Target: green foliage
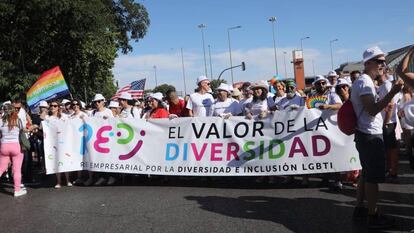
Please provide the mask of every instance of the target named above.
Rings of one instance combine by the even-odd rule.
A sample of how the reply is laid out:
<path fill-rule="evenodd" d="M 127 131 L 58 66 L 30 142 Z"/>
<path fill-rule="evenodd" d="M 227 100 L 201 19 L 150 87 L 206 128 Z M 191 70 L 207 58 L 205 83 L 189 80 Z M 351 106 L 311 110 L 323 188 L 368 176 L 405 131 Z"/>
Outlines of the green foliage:
<path fill-rule="evenodd" d="M 152 91 L 153 93 L 160 92 L 165 96 L 166 96 L 166 93 L 167 91 L 173 89 L 171 90 L 175 90 L 177 89 L 173 86 L 168 84 L 161 84 L 163 85 L 156 86 Z"/>
<path fill-rule="evenodd" d="M 41 73 L 57 65 L 61 67 L 63 74 L 73 96 L 84 99 L 86 89 L 88 100 L 97 92 L 101 93 L 108 97 L 112 96 L 116 90 L 113 80 L 112 70 L 118 50 L 125 54 L 132 50 L 129 40 L 137 41 L 145 36 L 149 23 L 148 14 L 144 6 L 131 0 L 62 0 L 58 1 L 50 0 L 10 0 L 0 2 L 0 62 L 0 99 L 7 99 L 24 95 Z"/>
<path fill-rule="evenodd" d="M 210 81 L 210 86 L 214 93 L 216 89 L 218 87 L 220 87 L 218 86 L 222 83 L 227 83 L 227 81 L 222 79 L 214 79 Z"/>

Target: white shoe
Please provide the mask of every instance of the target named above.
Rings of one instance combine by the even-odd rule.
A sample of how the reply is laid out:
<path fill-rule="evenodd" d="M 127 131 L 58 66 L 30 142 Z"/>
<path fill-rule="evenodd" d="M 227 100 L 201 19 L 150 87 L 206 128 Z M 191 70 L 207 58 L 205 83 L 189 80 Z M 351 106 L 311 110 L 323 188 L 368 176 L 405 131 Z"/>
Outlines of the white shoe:
<path fill-rule="evenodd" d="M 53 187 L 56 189 L 60 189 L 62 187 L 60 186 L 62 185 L 58 184 Z"/>
<path fill-rule="evenodd" d="M 73 185 L 71 182 L 67 182 L 67 186 L 70 187 L 74 186 Z"/>
<path fill-rule="evenodd" d="M 27 194 L 27 190 L 26 189 L 22 189 L 19 191 L 15 191 L 14 193 L 14 197 L 17 197 L 22 196 Z"/>

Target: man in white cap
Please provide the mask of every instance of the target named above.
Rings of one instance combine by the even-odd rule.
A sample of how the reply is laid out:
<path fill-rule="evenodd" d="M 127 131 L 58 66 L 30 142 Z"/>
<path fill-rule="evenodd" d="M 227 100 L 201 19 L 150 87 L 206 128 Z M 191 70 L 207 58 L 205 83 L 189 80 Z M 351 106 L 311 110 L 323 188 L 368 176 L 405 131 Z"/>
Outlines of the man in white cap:
<path fill-rule="evenodd" d="M 197 92 L 191 94 L 187 103 L 186 107 L 189 111 L 189 117 L 206 116 L 212 116 L 212 106 L 214 102 L 214 99 L 212 95 L 208 93 L 211 90 L 210 85 L 210 80 L 205 76 L 199 76 L 197 79 L 197 86 L 198 84 Z"/>
<path fill-rule="evenodd" d="M 339 76 L 335 71 L 329 71 L 327 75 L 327 78 L 332 86 L 335 86 L 337 82 L 337 80 Z"/>
<path fill-rule="evenodd" d="M 318 106 L 319 109 L 324 110 L 337 110 L 342 106 L 342 102 L 340 98 L 336 93 L 331 91 L 331 85 L 328 79 L 321 75 L 317 75 L 313 83 L 314 89 L 315 87 L 315 92 L 310 95 L 313 96 L 321 96 L 326 97 L 326 99 L 325 103 Z"/>
<path fill-rule="evenodd" d="M 231 94 L 230 90 L 229 85 L 225 84 L 226 83 L 221 83 L 216 89 L 217 94 L 217 98 L 214 103 L 212 107 L 213 116 L 219 116 L 225 118 L 227 118 L 231 116 L 236 116 L 241 114 L 242 110 L 238 102 L 232 98 L 229 98 Z"/>
<path fill-rule="evenodd" d="M 119 115 L 120 118 L 133 118 L 140 119 L 141 117 L 141 112 L 139 108 L 134 107 L 134 101 L 130 93 L 126 92 L 124 92 L 119 96 L 118 100 L 120 104 L 121 110 L 120 114 Z"/>
<path fill-rule="evenodd" d="M 385 53 L 378 47 L 373 47 L 366 50 L 363 54 L 363 60 L 365 69 L 363 74 L 352 84 L 351 99 L 352 103 L 357 119 L 357 125 L 355 135 L 355 141 L 362 167 L 362 174 L 359 180 L 357 191 L 357 201 L 353 216 L 356 221 L 366 218 L 369 228 L 385 228 L 393 225 L 394 221 L 388 217 L 380 214 L 377 207 L 378 193 L 378 183 L 383 183 L 385 180 L 385 154 L 383 136 L 383 120 L 381 112 L 391 102 L 393 98 L 402 88 L 403 84 L 402 80 L 397 80 L 394 84 L 389 92 L 380 100 L 378 96 L 373 81 L 379 75 L 383 75 L 385 67 Z M 364 198 L 368 203 L 368 209 L 364 208 Z"/>

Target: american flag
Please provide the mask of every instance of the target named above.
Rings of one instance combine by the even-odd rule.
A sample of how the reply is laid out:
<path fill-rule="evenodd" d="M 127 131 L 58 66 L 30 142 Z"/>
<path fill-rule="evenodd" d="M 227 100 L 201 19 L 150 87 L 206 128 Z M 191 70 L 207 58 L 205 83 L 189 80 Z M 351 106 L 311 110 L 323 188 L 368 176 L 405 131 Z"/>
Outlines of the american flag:
<path fill-rule="evenodd" d="M 145 83 L 146 79 L 142 79 L 133 82 L 118 90 L 118 91 L 112 98 L 112 100 L 117 100 L 121 94 L 121 93 L 126 92 L 130 93 L 133 99 L 141 99 L 143 98 Z"/>

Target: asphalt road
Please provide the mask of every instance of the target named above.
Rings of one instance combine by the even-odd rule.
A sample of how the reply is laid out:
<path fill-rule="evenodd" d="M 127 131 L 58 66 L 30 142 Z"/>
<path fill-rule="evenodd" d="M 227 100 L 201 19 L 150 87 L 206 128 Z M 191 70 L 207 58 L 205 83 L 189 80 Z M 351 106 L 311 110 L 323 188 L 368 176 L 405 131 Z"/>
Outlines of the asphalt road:
<path fill-rule="evenodd" d="M 49 176 L 41 185 L 29 188 L 26 196 L 15 199 L 12 195 L 12 187 L 4 183 L 0 189 L 0 233 L 25 232 L 123 232 L 237 232 L 377 232 L 368 230 L 364 224 L 354 224 L 351 219 L 354 202 L 355 190 L 351 185 L 339 192 L 332 192 L 327 188 L 321 187 L 317 178 L 311 178 L 311 188 L 302 188 L 299 184 L 287 186 L 262 184 L 256 184 L 253 178 L 223 178 L 211 180 L 173 178 L 167 183 L 156 177 L 148 180 L 144 175 L 121 185 L 110 187 L 64 187 L 58 191 L 53 188 L 53 176 Z M 381 185 L 380 205 L 383 211 L 392 215 L 397 219 L 397 226 L 385 232 L 408 232 L 414 228 L 414 176 L 406 161 L 402 161 L 402 173 L 399 184 L 387 184 Z"/>

